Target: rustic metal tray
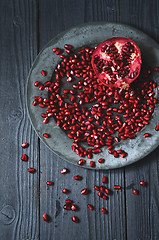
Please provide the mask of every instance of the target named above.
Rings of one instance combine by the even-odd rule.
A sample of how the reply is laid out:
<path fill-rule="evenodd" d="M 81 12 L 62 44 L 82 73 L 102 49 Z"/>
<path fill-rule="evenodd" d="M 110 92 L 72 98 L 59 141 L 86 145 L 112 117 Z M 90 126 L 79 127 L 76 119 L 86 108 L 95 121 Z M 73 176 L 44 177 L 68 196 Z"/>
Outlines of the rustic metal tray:
<path fill-rule="evenodd" d="M 67 43 L 73 45 L 75 49 L 81 48 L 83 46 L 94 46 L 106 39 L 117 36 L 126 37 L 135 41 L 140 46 L 143 62 L 152 67 L 159 66 L 159 45 L 151 38 L 144 33 L 132 27 L 126 25 L 111 23 L 106 23 L 91 23 L 75 27 L 62 33 L 50 41 L 39 54 L 34 62 L 32 67 L 29 73 L 27 85 L 27 107 L 29 116 L 32 124 L 36 132 L 40 138 L 51 150 L 62 158 L 76 165 L 80 157 L 73 152 L 71 148 L 72 144 L 72 140 L 70 140 L 62 129 L 58 127 L 53 117 L 48 124 L 43 124 L 41 115 L 45 110 L 37 106 L 33 106 L 32 103 L 35 96 L 47 97 L 47 91 L 40 91 L 34 86 L 34 82 L 37 81 L 44 82 L 51 79 L 55 68 L 57 64 L 60 60 L 59 57 L 52 53 L 52 48 L 57 47 L 62 47 Z M 159 105 L 157 105 L 153 114 L 150 124 L 145 127 L 138 133 L 136 138 L 122 141 L 117 144 L 117 148 L 125 150 L 129 155 L 125 158 L 114 158 L 112 155 L 108 154 L 106 147 L 103 147 L 101 153 L 93 156 L 93 159 L 96 163 L 96 169 L 109 169 L 122 167 L 135 162 L 144 157 L 155 149 L 159 144 L 159 132 L 155 131 L 155 127 L 159 122 Z M 152 77 L 159 85 L 159 73 L 153 73 Z M 152 136 L 151 138 L 144 138 L 143 135 L 147 132 L 151 132 Z M 103 164 L 98 163 L 98 158 L 105 158 L 105 163 Z M 50 133 L 51 137 L 47 139 L 43 137 L 43 133 Z M 42 69 L 47 72 L 47 76 L 43 77 L 41 74 Z M 83 167 L 90 168 L 89 161 L 88 159 L 87 162 Z M 158 91 L 156 88 L 156 96 L 158 99 Z"/>

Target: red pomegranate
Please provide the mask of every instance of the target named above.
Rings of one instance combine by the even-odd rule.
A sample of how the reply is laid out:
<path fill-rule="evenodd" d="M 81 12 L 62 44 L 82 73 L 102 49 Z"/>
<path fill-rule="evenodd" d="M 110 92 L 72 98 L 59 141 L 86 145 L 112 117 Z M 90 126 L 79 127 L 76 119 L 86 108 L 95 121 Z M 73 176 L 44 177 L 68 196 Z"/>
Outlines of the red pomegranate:
<path fill-rule="evenodd" d="M 115 38 L 108 39 L 99 44 L 95 49 L 92 55 L 92 61 L 91 59 L 92 66 L 100 82 L 105 85 L 110 87 L 127 88 L 129 87 L 130 83 L 134 81 L 139 75 L 141 67 L 142 60 L 141 59 L 141 53 L 139 48 L 136 43 L 132 40 L 127 38 L 119 37 L 113 37 Z"/>

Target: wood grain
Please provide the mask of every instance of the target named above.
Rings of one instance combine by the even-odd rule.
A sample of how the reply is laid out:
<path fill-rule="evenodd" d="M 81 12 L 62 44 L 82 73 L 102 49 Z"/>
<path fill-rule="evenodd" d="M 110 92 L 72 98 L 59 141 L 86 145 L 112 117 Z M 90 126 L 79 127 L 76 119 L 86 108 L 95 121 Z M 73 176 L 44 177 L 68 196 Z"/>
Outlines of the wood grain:
<path fill-rule="evenodd" d="M 40 235 L 42 239 L 50 239 L 53 235 L 55 240 L 61 239 L 66 240 L 77 239 L 82 240 L 93 239 L 125 239 L 126 225 L 125 214 L 124 169 L 120 169 L 109 171 L 97 171 L 82 169 L 76 166 L 71 165 L 60 158 L 47 149 L 43 143 L 40 143 L 40 150 L 41 175 L 40 184 L 41 193 L 40 202 L 40 207 L 41 217 L 44 212 L 46 212 L 51 216 L 52 220 L 49 224 L 46 223 L 41 220 Z M 119 21 L 119 10 L 118 1 L 90 1 L 86 0 L 78 1 L 64 1 L 60 0 L 52 1 L 40 1 L 40 49 L 53 37 L 60 32 L 73 26 L 87 22 L 96 21 Z M 109 178 L 109 186 L 112 190 L 114 184 L 119 184 L 123 186 L 122 191 L 116 192 L 112 195 L 108 201 L 100 199 L 94 191 L 94 185 L 102 184 L 102 179 L 103 175 L 107 175 Z M 71 198 L 81 209 L 76 213 L 64 210 L 63 207 L 66 198 Z M 92 191 L 88 196 L 81 196 L 80 191 L 86 187 Z M 76 224 L 71 221 L 71 216 L 74 214 L 80 218 L 80 223 Z M 83 176 L 83 180 L 80 182 L 76 182 L 73 180 L 73 176 L 79 174 Z M 60 172 L 63 167 L 70 169 L 70 173 L 66 175 L 61 175 Z M 70 189 L 71 193 L 67 196 L 61 193 L 64 187 Z M 109 212 L 108 216 L 101 213 L 101 207 L 105 206 Z M 48 180 L 54 180 L 54 186 L 47 187 L 45 182 Z M 95 206 L 95 211 L 90 211 L 87 207 L 88 202 L 89 203 Z"/>
<path fill-rule="evenodd" d="M 29 120 L 28 120 L 25 103 L 25 89 L 29 70 L 34 59 L 37 54 L 37 16 L 36 1 L 20 1 L 16 0 L 14 1 L 2 0 L 0 4 L 0 10 L 1 20 L 0 29 L 2 38 L 0 44 L 1 59 L 0 72 L 0 81 L 1 111 L 0 120 L 1 124 L 0 139 L 1 143 L 0 154 L 2 163 L 0 170 L 1 193 L 0 198 L 1 221 L 0 222 L 0 239 L 38 239 L 39 231 L 39 224 L 38 187 L 39 177 L 37 173 L 34 175 L 30 175 L 27 171 L 28 166 L 34 167 L 38 170 L 39 166 L 38 147 L 38 140 L 33 131 Z M 20 160 L 22 153 L 27 153 L 29 157 L 28 163 L 23 162 Z M 29 142 L 30 145 L 28 149 L 22 150 L 21 145 L 25 141 Z M 10 222 L 10 218 L 14 217 L 15 212 L 15 219 Z M 10 207 L 4 208 L 9 205 Z"/>

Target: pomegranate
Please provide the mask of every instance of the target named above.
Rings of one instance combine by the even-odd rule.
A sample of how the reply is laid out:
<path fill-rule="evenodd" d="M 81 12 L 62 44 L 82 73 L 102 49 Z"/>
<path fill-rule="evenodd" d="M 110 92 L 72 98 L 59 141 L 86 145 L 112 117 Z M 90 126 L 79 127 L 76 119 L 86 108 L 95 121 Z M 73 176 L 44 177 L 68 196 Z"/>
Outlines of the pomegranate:
<path fill-rule="evenodd" d="M 141 67 L 142 60 L 141 59 L 141 53 L 139 48 L 135 42 L 130 39 L 121 37 L 116 37 L 109 39 L 99 44 L 95 49 L 92 55 L 92 61 L 91 59 L 92 66 L 100 82 L 105 85 L 111 87 L 116 87 L 123 88 L 125 89 L 129 87 L 130 83 L 134 81 L 139 75 Z"/>

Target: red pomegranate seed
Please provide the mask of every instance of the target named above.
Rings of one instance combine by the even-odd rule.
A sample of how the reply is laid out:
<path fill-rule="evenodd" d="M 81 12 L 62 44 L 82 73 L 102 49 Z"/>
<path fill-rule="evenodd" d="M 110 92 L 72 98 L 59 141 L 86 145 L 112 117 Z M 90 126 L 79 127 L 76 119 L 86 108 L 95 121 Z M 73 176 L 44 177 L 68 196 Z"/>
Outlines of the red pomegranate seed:
<path fill-rule="evenodd" d="M 90 153 L 88 153 L 87 156 L 90 160 L 92 158 L 92 154 Z"/>
<path fill-rule="evenodd" d="M 104 163 L 105 161 L 105 159 L 103 158 L 101 158 L 97 161 L 100 163 Z"/>
<path fill-rule="evenodd" d="M 100 186 L 100 190 L 102 193 L 105 189 L 105 187 L 104 186 Z"/>
<path fill-rule="evenodd" d="M 86 189 L 81 190 L 81 194 L 84 195 L 88 194 L 88 189 L 84 188 Z"/>
<path fill-rule="evenodd" d="M 95 185 L 94 188 L 95 190 L 99 191 L 101 189 L 99 187 Z"/>
<path fill-rule="evenodd" d="M 135 189 L 133 189 L 133 193 L 134 195 L 138 195 L 139 193 L 139 191 Z"/>
<path fill-rule="evenodd" d="M 67 204 L 71 204 L 73 201 L 70 199 L 66 199 L 65 202 Z"/>
<path fill-rule="evenodd" d="M 64 46 L 65 48 L 70 50 L 71 48 L 72 50 L 72 46 L 69 44 L 65 44 Z"/>
<path fill-rule="evenodd" d="M 34 84 L 35 87 L 38 87 L 40 84 L 39 80 L 38 82 L 37 80 Z"/>
<path fill-rule="evenodd" d="M 107 196 L 103 195 L 103 199 L 106 200 L 108 199 Z"/>
<path fill-rule="evenodd" d="M 30 145 L 26 142 L 21 145 L 23 147 L 21 148 L 26 148 Z"/>
<path fill-rule="evenodd" d="M 49 134 L 48 133 L 44 133 L 43 135 L 45 138 L 49 138 Z"/>
<path fill-rule="evenodd" d="M 108 212 L 105 208 L 101 208 L 102 213 L 107 214 L 108 214 Z"/>
<path fill-rule="evenodd" d="M 145 138 L 153 136 L 149 133 L 145 133 L 144 136 Z"/>
<path fill-rule="evenodd" d="M 80 159 L 77 163 L 78 165 L 82 166 L 87 162 L 83 159 Z"/>
<path fill-rule="evenodd" d="M 58 48 L 57 48 L 55 52 L 56 55 L 59 55 L 63 52 L 62 49 Z"/>
<path fill-rule="evenodd" d="M 80 180 L 78 181 L 82 180 L 82 176 L 78 175 L 74 176 L 75 181 L 76 180 Z"/>
<path fill-rule="evenodd" d="M 140 181 L 140 185 L 142 186 L 146 186 L 148 184 L 144 181 Z"/>
<path fill-rule="evenodd" d="M 70 191 L 68 189 L 64 188 L 62 191 L 62 193 L 66 194 Z"/>
<path fill-rule="evenodd" d="M 54 184 L 53 181 L 47 181 L 46 184 L 49 185 L 53 185 Z"/>
<path fill-rule="evenodd" d="M 72 204 L 71 209 L 73 211 L 77 211 L 78 210 L 78 206 L 76 204 Z"/>
<path fill-rule="evenodd" d="M 108 188 L 105 188 L 105 192 L 108 196 L 111 192 Z"/>
<path fill-rule="evenodd" d="M 117 190 L 121 189 L 121 186 L 117 185 L 114 185 L 114 189 L 118 189 Z"/>
<path fill-rule="evenodd" d="M 105 176 L 103 176 L 102 182 L 104 183 L 108 183 L 108 178 Z"/>
<path fill-rule="evenodd" d="M 46 76 L 46 72 L 43 70 L 41 70 L 41 74 L 44 76 Z"/>
<path fill-rule="evenodd" d="M 157 124 L 155 128 L 156 131 L 159 131 L 159 124 Z"/>
<path fill-rule="evenodd" d="M 33 168 L 29 168 L 28 171 L 30 173 L 35 173 L 36 170 Z"/>
<path fill-rule="evenodd" d="M 43 215 L 43 220 L 45 221 L 49 221 L 50 219 L 50 218 L 46 213 L 44 214 Z"/>
<path fill-rule="evenodd" d="M 102 198 L 103 197 L 103 193 L 102 192 L 98 192 L 98 196 Z"/>
<path fill-rule="evenodd" d="M 21 157 L 21 160 L 24 161 L 28 161 L 28 156 L 25 154 L 24 153 Z"/>
<path fill-rule="evenodd" d="M 69 204 L 65 204 L 63 208 L 66 210 L 71 210 L 71 205 Z"/>
<path fill-rule="evenodd" d="M 95 166 L 95 162 L 94 161 L 90 161 L 90 165 L 93 169 Z"/>
<path fill-rule="evenodd" d="M 61 174 L 65 174 L 69 173 L 69 170 L 67 168 L 63 168 L 61 171 Z"/>
<path fill-rule="evenodd" d="M 90 210 L 94 210 L 94 209 L 93 205 L 89 204 L 87 205 Z"/>
<path fill-rule="evenodd" d="M 55 52 L 57 52 L 55 51 L 59 48 L 53 48 L 52 51 Z"/>
<path fill-rule="evenodd" d="M 159 71 L 159 67 L 155 67 L 154 70 L 155 71 Z"/>
<path fill-rule="evenodd" d="M 76 216 L 72 216 L 72 221 L 76 223 L 80 222 L 79 221 L 79 218 Z"/>

